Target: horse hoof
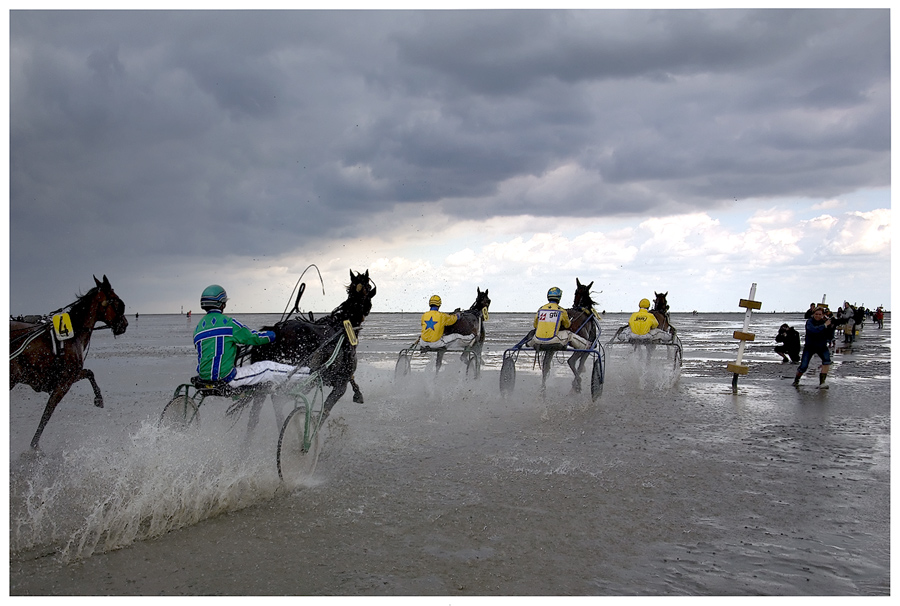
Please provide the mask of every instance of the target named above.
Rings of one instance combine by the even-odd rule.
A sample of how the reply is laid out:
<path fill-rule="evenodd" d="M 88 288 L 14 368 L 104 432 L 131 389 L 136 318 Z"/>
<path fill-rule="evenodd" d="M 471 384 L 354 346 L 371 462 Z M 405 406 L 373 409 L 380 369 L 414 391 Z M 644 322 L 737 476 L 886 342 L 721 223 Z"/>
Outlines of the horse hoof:
<path fill-rule="evenodd" d="M 353 398 L 353 402 L 361 404 L 364 403 L 363 397 L 360 393 L 359 395 L 354 395 Z"/>
<path fill-rule="evenodd" d="M 104 408 L 104 405 L 103 400 L 98 398 L 99 399 L 95 399 L 94 404 L 96 407 L 100 408 Z"/>

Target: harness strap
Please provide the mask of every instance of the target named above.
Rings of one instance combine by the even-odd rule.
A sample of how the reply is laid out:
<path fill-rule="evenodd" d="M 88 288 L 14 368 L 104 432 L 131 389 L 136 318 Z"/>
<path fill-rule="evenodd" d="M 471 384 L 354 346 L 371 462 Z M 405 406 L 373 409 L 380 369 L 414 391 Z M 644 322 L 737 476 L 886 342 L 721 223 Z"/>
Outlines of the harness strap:
<path fill-rule="evenodd" d="M 37 327 L 24 335 L 16 338 L 19 339 L 25 339 L 23 343 L 13 352 L 11 352 L 9 360 L 11 361 L 23 353 L 30 343 L 43 335 L 44 333 L 49 331 L 50 325 L 42 325 Z"/>
<path fill-rule="evenodd" d="M 593 310 L 590 308 L 580 308 L 582 312 L 586 314 L 584 319 L 580 326 L 579 326 L 577 330 L 570 331 L 577 334 L 587 323 L 592 318 L 593 314 Z"/>

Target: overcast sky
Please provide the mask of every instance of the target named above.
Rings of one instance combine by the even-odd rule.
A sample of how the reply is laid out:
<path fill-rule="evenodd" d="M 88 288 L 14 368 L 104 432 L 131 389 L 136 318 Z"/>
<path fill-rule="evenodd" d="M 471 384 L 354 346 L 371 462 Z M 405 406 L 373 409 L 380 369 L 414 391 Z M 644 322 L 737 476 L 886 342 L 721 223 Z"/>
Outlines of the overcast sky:
<path fill-rule="evenodd" d="M 232 313 L 281 312 L 303 268 L 316 263 L 325 281 L 325 295 L 313 270 L 308 273 L 304 309 L 330 310 L 342 300 L 350 271 L 369 271 L 379 290 L 372 311 L 425 311 L 429 295 L 441 294 L 445 310 L 472 304 L 478 287 L 490 290 L 494 311 L 532 311 L 545 302 L 547 288 L 560 286 L 569 305 L 576 281 L 592 282 L 601 309 L 634 311 L 639 299 L 667 290 L 673 311 L 736 311 L 754 282 L 764 311 L 805 309 L 812 300 L 890 306 L 890 108 L 890 15 L 886 9 L 861 10 L 313 11 L 102 11 L 12 11 L 9 15 L 9 185 L 10 313 L 46 313 L 68 303 L 105 273 L 132 313 L 199 312 L 199 293 L 212 282 L 228 289 Z"/>

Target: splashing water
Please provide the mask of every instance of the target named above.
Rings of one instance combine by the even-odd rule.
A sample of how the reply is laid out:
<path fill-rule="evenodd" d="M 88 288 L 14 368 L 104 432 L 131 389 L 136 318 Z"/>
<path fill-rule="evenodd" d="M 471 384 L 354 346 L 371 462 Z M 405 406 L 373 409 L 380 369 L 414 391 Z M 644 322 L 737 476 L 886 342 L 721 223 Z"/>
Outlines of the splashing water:
<path fill-rule="evenodd" d="M 674 364 L 673 353 L 667 352 L 664 346 L 658 347 L 656 351 L 649 354 L 644 348 L 634 349 L 627 347 L 610 348 L 607 359 L 607 374 L 617 383 L 642 390 L 650 390 L 657 391 L 670 389 L 679 381 L 681 368 Z"/>
<path fill-rule="evenodd" d="M 272 497 L 281 484 L 271 467 L 271 456 L 239 456 L 239 450 L 220 440 L 195 432 L 178 433 L 156 428 L 154 423 L 145 422 L 120 452 L 110 452 L 108 448 L 83 446 L 55 457 L 36 455 L 10 485 L 11 512 L 10 553 L 23 558 L 55 553 L 65 562 L 120 548 L 227 512 L 239 510 Z"/>

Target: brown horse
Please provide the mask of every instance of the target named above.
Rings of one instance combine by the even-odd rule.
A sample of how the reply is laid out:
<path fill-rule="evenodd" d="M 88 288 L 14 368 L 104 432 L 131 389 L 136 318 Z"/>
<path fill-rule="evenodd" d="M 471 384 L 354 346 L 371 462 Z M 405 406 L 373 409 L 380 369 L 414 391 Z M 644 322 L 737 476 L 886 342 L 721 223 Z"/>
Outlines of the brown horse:
<path fill-rule="evenodd" d="M 654 292 L 655 296 L 653 307 L 650 311 L 657 320 L 659 324 L 658 328 L 674 335 L 676 331 L 675 328 L 670 325 L 669 318 L 669 306 L 667 302 L 667 293 L 658 293 Z"/>
<path fill-rule="evenodd" d="M 572 335 L 576 335 L 589 344 L 588 348 L 594 342 L 597 336 L 596 327 L 592 319 L 594 314 L 593 307 L 595 303 L 591 298 L 590 292 L 593 282 L 587 285 L 581 284 L 580 280 L 576 277 L 576 289 L 573 302 L 573 307 L 566 310 L 570 323 L 568 330 Z M 572 386 L 573 392 L 580 393 L 581 389 L 581 376 L 587 359 L 591 354 L 585 351 L 577 351 L 570 356 L 567 362 L 574 375 Z M 542 381 L 541 392 L 544 393 L 546 380 L 549 375 L 552 358 L 557 351 L 565 350 L 568 346 L 556 346 L 547 348 L 541 348 L 538 352 L 542 374 Z M 583 348 L 570 340 L 568 344 L 577 349 Z"/>
<path fill-rule="evenodd" d="M 94 277 L 96 286 L 68 306 L 57 311 L 66 311 L 70 317 L 73 337 L 62 341 L 57 339 L 50 322 L 34 323 L 10 321 L 10 390 L 18 383 L 27 384 L 36 391 L 51 394 L 48 401 L 36 432 L 31 442 L 31 448 L 38 448 L 41 435 L 56 407 L 75 382 L 86 378 L 90 383 L 96 396 L 94 402 L 97 407 L 103 408 L 102 395 L 91 370 L 83 368 L 84 361 L 95 324 L 101 322 L 112 329 L 114 335 L 120 335 L 126 331 L 128 324 L 125 314 L 125 304 L 114 292 L 105 274 L 102 283 Z"/>
<path fill-rule="evenodd" d="M 476 356 L 475 378 L 479 377 L 481 360 L 481 354 L 485 338 L 484 322 L 488 316 L 488 311 L 491 301 L 488 295 L 488 289 L 482 292 L 478 286 L 476 300 L 468 310 L 460 313 L 456 322 L 445 328 L 445 334 L 471 335 L 474 339 L 469 347 L 463 353 L 461 357 L 467 365 L 467 371 L 470 358 L 469 350 Z M 440 370 L 446 348 L 437 349 L 436 371 Z"/>

